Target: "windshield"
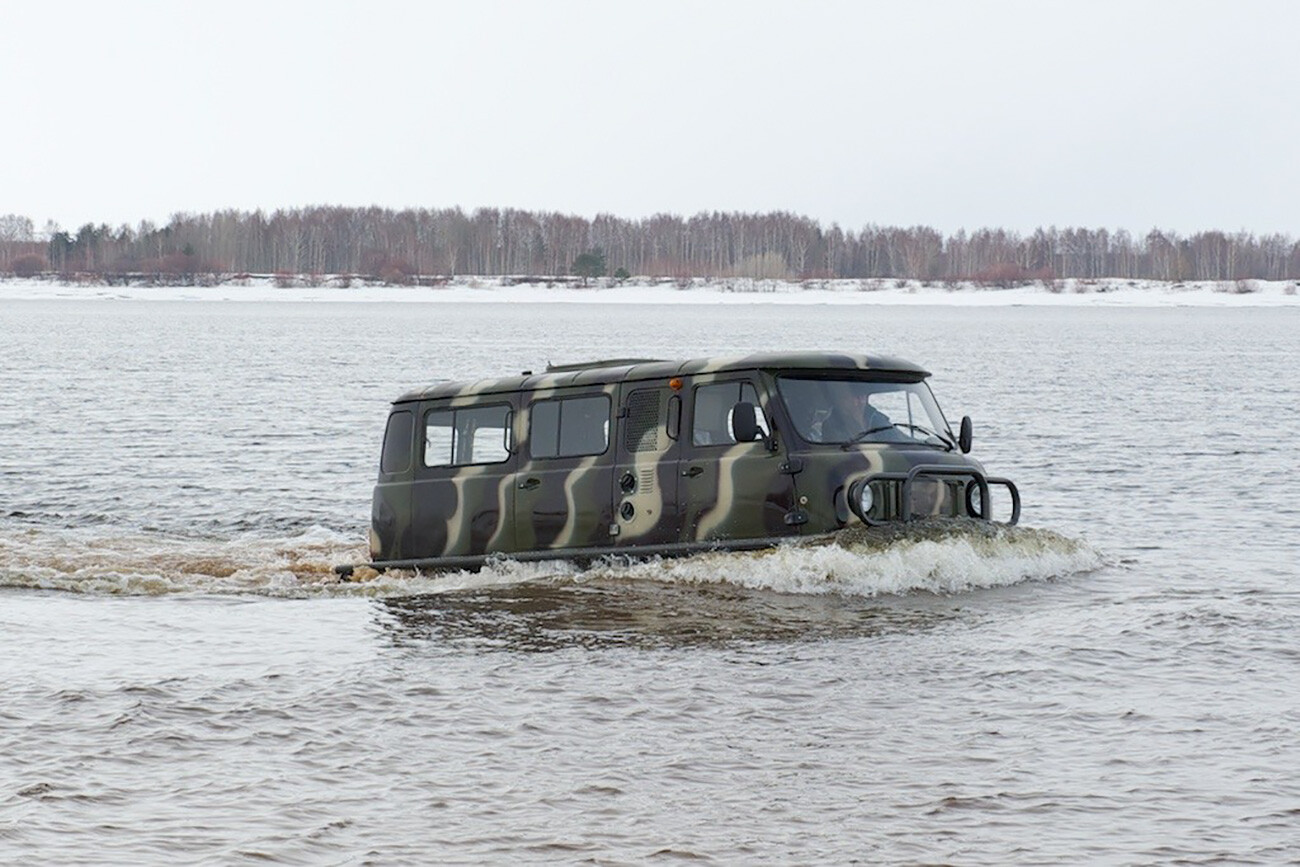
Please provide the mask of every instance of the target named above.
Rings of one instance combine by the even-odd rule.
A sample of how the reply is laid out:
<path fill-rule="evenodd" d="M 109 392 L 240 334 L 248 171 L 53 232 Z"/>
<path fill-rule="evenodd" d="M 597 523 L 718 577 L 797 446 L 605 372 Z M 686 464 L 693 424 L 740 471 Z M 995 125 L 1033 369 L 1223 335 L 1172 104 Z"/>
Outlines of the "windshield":
<path fill-rule="evenodd" d="M 899 443 L 920 444 L 950 449 L 956 444 L 929 387 L 923 382 L 887 382 L 856 379 L 818 379 L 783 376 L 778 378 L 779 391 L 798 433 L 804 440 L 814 443 Z"/>

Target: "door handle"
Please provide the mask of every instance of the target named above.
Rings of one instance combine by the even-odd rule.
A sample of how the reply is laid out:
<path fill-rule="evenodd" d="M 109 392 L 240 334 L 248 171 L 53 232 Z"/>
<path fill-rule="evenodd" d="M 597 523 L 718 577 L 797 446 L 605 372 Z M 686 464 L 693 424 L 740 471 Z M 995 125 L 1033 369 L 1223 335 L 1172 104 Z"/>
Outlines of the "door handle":
<path fill-rule="evenodd" d="M 681 476 L 688 478 L 693 478 L 702 474 L 703 472 L 703 468 L 699 466 L 693 466 L 687 469 L 681 471 Z"/>
<path fill-rule="evenodd" d="M 541 480 L 535 477 L 529 477 L 517 485 L 520 490 L 533 490 L 540 486 Z"/>

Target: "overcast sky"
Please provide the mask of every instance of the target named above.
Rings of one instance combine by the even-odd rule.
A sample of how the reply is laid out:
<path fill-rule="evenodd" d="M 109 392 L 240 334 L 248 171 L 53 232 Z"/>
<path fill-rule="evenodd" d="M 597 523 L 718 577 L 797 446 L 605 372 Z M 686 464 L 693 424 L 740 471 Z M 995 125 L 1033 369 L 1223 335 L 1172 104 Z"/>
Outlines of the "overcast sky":
<path fill-rule="evenodd" d="M 868 223 L 1027 230 L 1048 225 L 1191 231 L 1212 228 L 1300 234 L 1300 3 L 1289 0 L 1066 2 L 665 1 L 585 2 L 193 0 L 46 3 L 0 0 L 0 75 L 7 98 L 0 105 L 0 211 L 62 223 L 164 221 L 173 213 L 329 204 L 473 208 L 491 206 L 637 217 L 663 212 L 788 210 L 856 229 Z"/>

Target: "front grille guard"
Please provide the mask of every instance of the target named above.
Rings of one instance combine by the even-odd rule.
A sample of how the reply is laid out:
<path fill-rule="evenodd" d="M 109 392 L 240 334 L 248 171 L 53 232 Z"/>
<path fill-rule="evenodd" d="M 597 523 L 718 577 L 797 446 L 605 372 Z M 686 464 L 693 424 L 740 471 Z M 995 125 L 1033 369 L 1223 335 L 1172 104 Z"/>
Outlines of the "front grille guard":
<path fill-rule="evenodd" d="M 900 519 L 905 522 L 913 520 L 912 505 L 912 491 L 915 480 L 921 477 L 931 478 L 962 477 L 969 479 L 964 489 L 964 497 L 967 514 L 974 516 L 972 493 L 979 491 L 979 519 L 991 520 L 991 502 L 989 491 L 991 485 L 1003 486 L 1008 490 L 1012 501 L 1012 512 L 1008 524 L 1017 524 L 1021 513 L 1021 500 L 1017 486 L 1007 478 L 989 477 L 972 468 L 922 464 L 912 467 L 907 473 L 878 473 L 867 477 L 862 483 L 869 485 L 877 481 L 901 483 Z M 866 524 L 873 526 L 893 522 L 886 520 L 874 520 L 865 515 L 860 515 Z"/>

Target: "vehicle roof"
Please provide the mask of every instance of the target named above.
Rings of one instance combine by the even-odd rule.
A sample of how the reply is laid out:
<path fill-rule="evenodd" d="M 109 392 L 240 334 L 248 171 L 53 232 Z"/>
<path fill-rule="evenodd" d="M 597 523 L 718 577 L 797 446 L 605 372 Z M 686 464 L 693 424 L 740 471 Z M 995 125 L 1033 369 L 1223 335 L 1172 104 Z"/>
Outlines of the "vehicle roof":
<path fill-rule="evenodd" d="M 908 361 L 888 356 L 837 353 L 789 352 L 770 352 L 743 356 L 698 358 L 681 360 L 637 359 L 617 359 L 553 366 L 543 373 L 526 372 L 512 377 L 437 383 L 410 391 L 398 398 L 395 403 L 436 398 L 535 390 L 588 385 L 605 385 L 618 382 L 747 370 L 836 372 L 840 371 L 886 373 L 922 379 L 931 375 L 928 371 Z"/>

